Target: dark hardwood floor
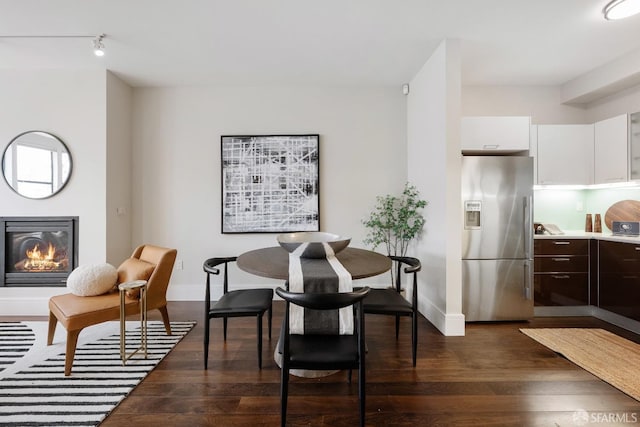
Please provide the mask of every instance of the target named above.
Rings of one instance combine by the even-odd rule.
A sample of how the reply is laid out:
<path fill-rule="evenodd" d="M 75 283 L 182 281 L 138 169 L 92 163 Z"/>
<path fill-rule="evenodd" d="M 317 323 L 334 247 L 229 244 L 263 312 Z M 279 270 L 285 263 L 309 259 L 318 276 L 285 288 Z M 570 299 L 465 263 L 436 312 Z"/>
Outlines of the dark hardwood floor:
<path fill-rule="evenodd" d="M 395 341 L 393 318 L 367 315 L 367 426 L 569 426 L 583 425 L 573 419 L 578 410 L 586 410 L 600 425 L 618 425 L 625 421 L 640 421 L 640 403 L 519 332 L 520 327 L 601 327 L 640 343 L 639 336 L 593 318 L 537 318 L 531 322 L 511 323 L 467 324 L 466 337 L 445 337 L 422 317 L 419 323 L 420 332 L 417 368 L 411 367 L 410 326 L 407 319 L 402 319 L 400 340 Z M 257 369 L 255 319 L 230 319 L 228 341 L 222 343 L 222 320 L 213 320 L 208 371 L 203 370 L 203 304 L 195 302 L 171 302 L 168 309 L 172 320 L 197 320 L 198 324 L 139 386 L 107 418 L 101 426 L 276 426 L 280 423 L 279 402 L 280 371 L 273 361 L 272 355 L 277 341 L 284 305 L 279 301 L 274 304 L 273 339 L 268 342 L 265 322 L 263 370 Z M 349 386 L 345 371 L 320 379 L 291 378 L 288 418 L 290 426 L 353 426 L 358 424 L 357 375 Z M 160 319 L 155 311 L 150 318 Z"/>

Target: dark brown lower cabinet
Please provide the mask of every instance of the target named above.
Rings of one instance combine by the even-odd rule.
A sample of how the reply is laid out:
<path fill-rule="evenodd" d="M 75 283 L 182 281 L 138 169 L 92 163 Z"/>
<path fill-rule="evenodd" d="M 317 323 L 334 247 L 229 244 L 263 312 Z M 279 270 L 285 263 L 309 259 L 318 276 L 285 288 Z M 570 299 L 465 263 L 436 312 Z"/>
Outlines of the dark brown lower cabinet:
<path fill-rule="evenodd" d="M 534 301 L 536 306 L 566 306 L 589 305 L 588 273 L 552 273 L 550 274 L 534 274 Z"/>
<path fill-rule="evenodd" d="M 630 243 L 599 241 L 598 306 L 603 309 L 636 320 L 640 320 L 640 245 Z"/>
<path fill-rule="evenodd" d="M 539 306 L 581 306 L 590 304 L 589 285 L 589 239 L 535 239 L 534 244 L 534 305 Z"/>

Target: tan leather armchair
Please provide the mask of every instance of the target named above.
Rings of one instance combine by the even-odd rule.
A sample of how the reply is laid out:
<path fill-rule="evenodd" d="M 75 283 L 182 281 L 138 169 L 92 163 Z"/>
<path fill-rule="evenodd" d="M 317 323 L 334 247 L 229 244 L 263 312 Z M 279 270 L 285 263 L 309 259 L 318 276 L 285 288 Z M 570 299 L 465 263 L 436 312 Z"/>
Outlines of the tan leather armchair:
<path fill-rule="evenodd" d="M 79 334 L 85 327 L 120 318 L 120 299 L 118 291 L 106 294 L 97 296 L 77 296 L 70 293 L 51 297 L 49 301 L 49 313 L 48 345 L 52 344 L 57 322 L 61 323 L 67 331 L 67 336 L 65 362 L 65 376 L 70 375 Z M 148 279 L 147 300 L 147 310 L 157 309 L 160 311 L 167 334 L 172 335 L 167 308 L 166 293 L 177 253 L 176 249 L 172 249 L 149 245 L 142 245 L 135 249 L 130 258 L 124 261 L 118 269 L 118 276 L 121 282 L 134 279 L 139 267 L 136 267 L 137 260 L 152 264 L 152 272 Z M 137 297 L 126 296 L 125 309 L 127 315 L 139 314 L 140 306 Z"/>

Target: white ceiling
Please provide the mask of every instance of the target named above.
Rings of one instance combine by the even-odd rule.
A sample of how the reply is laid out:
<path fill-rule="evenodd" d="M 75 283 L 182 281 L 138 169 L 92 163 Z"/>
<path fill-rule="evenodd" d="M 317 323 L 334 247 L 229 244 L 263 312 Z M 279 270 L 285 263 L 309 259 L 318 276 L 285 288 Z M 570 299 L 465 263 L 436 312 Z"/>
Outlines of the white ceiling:
<path fill-rule="evenodd" d="M 24 39 L 0 38 L 0 68 L 107 68 L 134 86 L 164 86 L 210 84 L 233 85 L 400 85 L 411 79 L 443 38 L 460 39 L 463 85 L 560 85 L 631 52 L 640 51 L 640 15 L 621 21 L 604 21 L 601 11 L 607 0 L 213 0 L 0 0 L 0 35 L 89 35 L 105 33 L 106 56 L 98 58 L 91 53 L 90 39 Z"/>

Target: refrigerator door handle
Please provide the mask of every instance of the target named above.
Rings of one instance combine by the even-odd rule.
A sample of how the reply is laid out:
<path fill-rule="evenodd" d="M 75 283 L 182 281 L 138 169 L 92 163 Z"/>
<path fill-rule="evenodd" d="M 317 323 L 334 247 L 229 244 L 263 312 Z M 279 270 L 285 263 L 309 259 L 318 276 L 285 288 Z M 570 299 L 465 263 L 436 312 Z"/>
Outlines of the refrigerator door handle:
<path fill-rule="evenodd" d="M 531 259 L 532 248 L 532 235 L 533 231 L 532 218 L 532 196 L 524 196 L 523 199 L 523 214 L 524 236 L 523 242 L 524 246 L 524 253 L 526 259 Z"/>
<path fill-rule="evenodd" d="M 524 282 L 523 280 L 524 286 L 524 299 L 527 300 L 531 300 L 532 298 L 531 285 L 531 277 L 532 275 L 530 270 L 531 266 L 530 265 L 530 261 L 525 261 L 524 264 Z"/>

